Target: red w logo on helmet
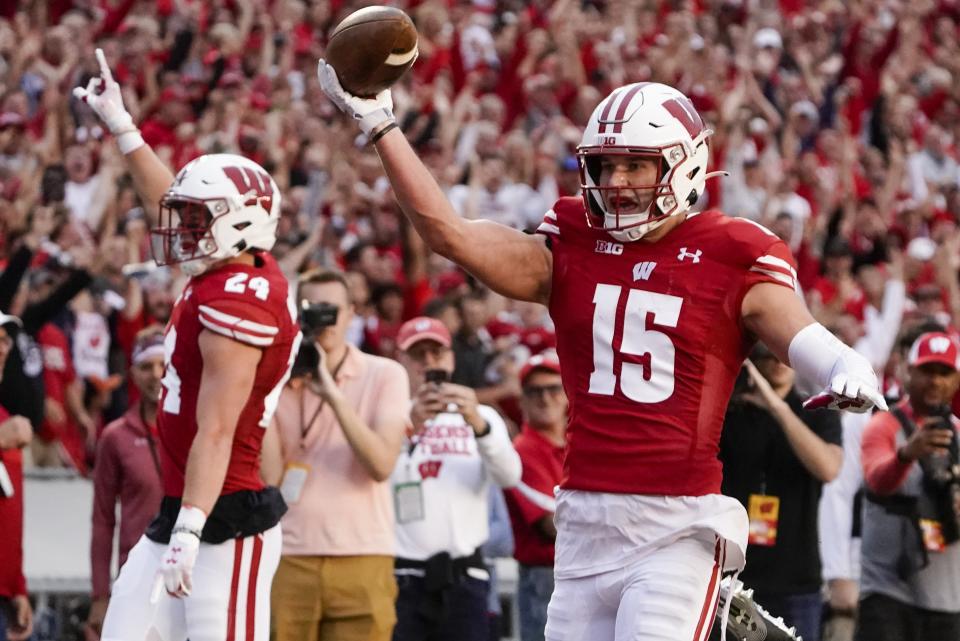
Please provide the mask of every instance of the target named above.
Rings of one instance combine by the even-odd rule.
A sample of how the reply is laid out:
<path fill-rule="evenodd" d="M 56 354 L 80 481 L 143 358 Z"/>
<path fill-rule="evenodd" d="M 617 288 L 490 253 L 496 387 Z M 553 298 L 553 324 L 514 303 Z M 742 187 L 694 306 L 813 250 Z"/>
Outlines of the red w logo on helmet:
<path fill-rule="evenodd" d="M 672 98 L 663 103 L 663 107 L 682 124 L 689 134 L 691 138 L 694 138 L 702 132 L 704 128 L 703 122 L 692 103 L 689 99 L 684 96 Z"/>
<path fill-rule="evenodd" d="M 265 172 L 258 171 L 249 167 L 231 167 L 223 167 L 224 174 L 234 183 L 241 195 L 247 195 L 254 191 L 255 196 L 244 203 L 249 206 L 258 202 L 268 212 L 272 209 L 273 187 L 271 179 Z"/>

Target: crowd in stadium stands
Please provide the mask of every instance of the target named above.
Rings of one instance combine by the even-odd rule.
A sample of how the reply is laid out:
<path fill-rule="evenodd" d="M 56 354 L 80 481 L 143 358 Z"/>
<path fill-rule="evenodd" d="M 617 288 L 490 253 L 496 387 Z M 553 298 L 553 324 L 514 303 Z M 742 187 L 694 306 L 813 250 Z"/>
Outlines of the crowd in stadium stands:
<path fill-rule="evenodd" d="M 762 223 L 792 248 L 803 293 L 816 318 L 873 362 L 891 399 L 902 396 L 908 359 L 903 337 L 922 324 L 957 335 L 960 306 L 960 1 L 942 0 L 409 0 L 392 3 L 410 12 L 420 32 L 420 58 L 393 91 L 398 122 L 462 215 L 531 230 L 559 196 L 576 195 L 581 184 L 575 150 L 590 111 L 611 89 L 630 82 L 660 81 L 684 91 L 712 130 L 711 168 L 730 174 L 712 182 L 698 205 Z M 556 339 L 544 307 L 504 299 L 477 286 L 471 277 L 427 249 L 397 208 L 373 150 L 320 91 L 315 73 L 328 31 L 361 2 L 286 0 L 54 0 L 0 5 L 0 311 L 18 316 L 23 326 L 6 325 L 17 337 L 0 384 L 0 403 L 10 415 L 29 418 L 33 440 L 23 451 L 24 466 L 65 466 L 92 478 L 102 428 L 125 414 L 144 388 L 129 375 L 138 332 L 167 320 L 186 276 L 151 263 L 148 217 L 116 148 L 95 115 L 70 92 L 99 73 L 92 49 L 101 46 L 145 139 L 174 170 L 202 153 L 239 152 L 269 170 L 283 192 L 283 218 L 274 252 L 290 279 L 317 266 L 344 270 L 356 313 L 347 335 L 350 343 L 377 356 L 398 357 L 398 331 L 405 320 L 422 315 L 438 318 L 450 332 L 456 364 L 451 380 L 475 388 L 480 402 L 496 408 L 516 435 L 522 422 L 520 370 L 529 357 L 549 353 Z M 820 526 L 827 599 L 838 617 L 856 610 L 858 561 L 850 552 L 853 492 L 835 490 Z M 864 420 L 844 418 L 845 478 L 859 474 L 859 436 Z M 19 458 L 9 453 L 31 439 L 17 437 L 2 455 L 19 479 Z M 0 576 L 0 596 L 17 597 L 23 584 Z M 543 510 L 533 509 L 524 537 L 541 531 Z"/>

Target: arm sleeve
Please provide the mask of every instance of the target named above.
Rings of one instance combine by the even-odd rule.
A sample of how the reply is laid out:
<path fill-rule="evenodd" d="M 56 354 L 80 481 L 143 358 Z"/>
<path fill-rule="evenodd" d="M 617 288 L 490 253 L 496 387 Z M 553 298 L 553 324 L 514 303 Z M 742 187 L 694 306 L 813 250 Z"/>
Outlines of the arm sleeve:
<path fill-rule="evenodd" d="M 94 598 L 110 595 L 111 564 L 116 521 L 115 512 L 117 498 L 121 481 L 112 435 L 109 431 L 100 441 L 97 449 L 96 464 L 94 470 L 94 498 L 92 516 L 91 561 L 92 594 Z"/>
<path fill-rule="evenodd" d="M 889 413 L 879 413 L 873 417 L 864 431 L 861 452 L 864 476 L 867 486 L 878 494 L 885 495 L 894 493 L 902 485 L 911 469 L 912 463 L 902 464 L 897 457 L 896 434 L 900 427 L 899 422 Z"/>
<path fill-rule="evenodd" d="M 483 437 L 477 439 L 478 450 L 493 481 L 501 488 L 516 486 L 521 477 L 521 464 L 519 456 L 511 443 L 506 425 L 498 413 L 490 407 L 482 405 L 477 409 L 490 426 L 490 433 Z"/>

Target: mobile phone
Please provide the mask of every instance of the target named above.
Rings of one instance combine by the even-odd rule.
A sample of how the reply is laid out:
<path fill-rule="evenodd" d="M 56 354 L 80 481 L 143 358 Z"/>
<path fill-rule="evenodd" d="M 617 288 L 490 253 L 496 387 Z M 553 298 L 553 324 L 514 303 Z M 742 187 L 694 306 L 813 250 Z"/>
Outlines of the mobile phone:
<path fill-rule="evenodd" d="M 425 372 L 425 381 L 431 383 L 443 383 L 449 381 L 449 372 L 442 369 L 430 369 Z"/>

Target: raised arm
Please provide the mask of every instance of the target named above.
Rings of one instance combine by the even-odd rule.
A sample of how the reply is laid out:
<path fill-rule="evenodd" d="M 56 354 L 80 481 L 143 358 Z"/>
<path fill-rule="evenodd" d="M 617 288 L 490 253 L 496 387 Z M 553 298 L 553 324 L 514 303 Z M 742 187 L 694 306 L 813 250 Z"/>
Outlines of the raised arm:
<path fill-rule="evenodd" d="M 119 84 L 114 80 L 102 50 L 98 48 L 96 54 L 102 75 L 91 79 L 86 88 L 75 87 L 74 95 L 88 104 L 109 129 L 124 157 L 126 167 L 132 176 L 138 193 L 142 199 L 154 225 L 157 221 L 157 207 L 162 196 L 173 183 L 174 177 L 172 172 L 146 143 L 123 104 Z"/>
<path fill-rule="evenodd" d="M 318 72 L 322 88 L 339 108 L 359 121 L 360 127 L 374 143 L 385 171 L 403 211 L 431 249 L 459 264 L 496 292 L 515 299 L 548 303 L 552 277 L 552 255 L 544 239 L 486 220 L 465 221 L 455 212 L 438 184 L 397 127 L 392 111 L 392 99 L 387 89 L 373 99 L 360 99 L 346 92 L 341 86 L 333 69 L 321 60 Z"/>

